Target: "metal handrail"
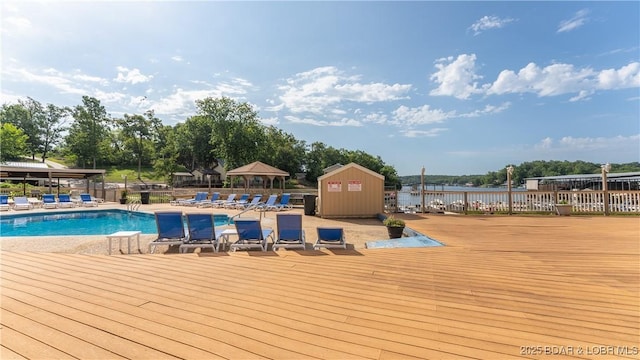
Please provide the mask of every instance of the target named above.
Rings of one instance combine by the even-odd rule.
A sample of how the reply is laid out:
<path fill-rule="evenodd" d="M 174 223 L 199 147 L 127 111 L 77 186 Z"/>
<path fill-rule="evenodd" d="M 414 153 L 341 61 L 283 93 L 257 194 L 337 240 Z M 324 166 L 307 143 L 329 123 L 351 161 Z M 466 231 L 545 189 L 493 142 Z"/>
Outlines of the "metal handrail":
<path fill-rule="evenodd" d="M 228 220 L 227 224 L 229 225 L 234 218 L 239 217 L 243 214 L 249 211 L 249 210 L 253 210 L 259 206 L 261 204 L 252 204 L 248 206 L 244 209 L 244 210 L 228 218 Z M 260 211 L 260 218 L 261 220 L 263 215 Z"/>
<path fill-rule="evenodd" d="M 132 211 L 136 211 L 140 208 L 141 204 L 141 200 L 137 199 L 132 199 L 127 201 L 127 211 L 131 212 Z"/>

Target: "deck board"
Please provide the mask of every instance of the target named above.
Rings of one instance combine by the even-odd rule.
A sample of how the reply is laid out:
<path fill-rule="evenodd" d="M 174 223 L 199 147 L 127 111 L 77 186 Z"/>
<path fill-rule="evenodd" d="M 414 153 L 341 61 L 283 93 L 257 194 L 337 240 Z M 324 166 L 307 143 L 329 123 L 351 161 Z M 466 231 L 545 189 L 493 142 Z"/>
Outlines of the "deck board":
<path fill-rule="evenodd" d="M 583 348 L 583 353 L 561 354 L 552 358 L 603 358 L 603 354 L 585 353 L 602 345 L 616 347 L 608 350 L 606 358 L 640 359 L 637 348 L 640 343 L 640 228 L 638 219 L 613 218 L 439 217 L 418 215 L 406 218 L 409 226 L 448 244 L 443 248 L 373 249 L 265 253 L 251 252 L 208 254 L 121 255 L 111 256 L 1 251 L 0 351 L 3 358 L 123 358 L 146 359 L 170 358 L 385 359 L 485 359 L 543 358 L 545 354 L 526 352 L 527 347 Z"/>

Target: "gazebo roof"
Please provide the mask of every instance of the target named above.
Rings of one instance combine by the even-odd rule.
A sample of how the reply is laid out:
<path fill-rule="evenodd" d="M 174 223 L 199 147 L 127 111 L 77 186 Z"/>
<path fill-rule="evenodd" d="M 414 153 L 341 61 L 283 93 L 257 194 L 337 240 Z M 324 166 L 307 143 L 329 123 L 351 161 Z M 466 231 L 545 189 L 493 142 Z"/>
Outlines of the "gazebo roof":
<path fill-rule="evenodd" d="M 227 176 L 267 176 L 286 177 L 291 175 L 284 171 L 269 165 L 263 163 L 259 161 L 257 161 L 232 170 L 227 172 Z"/>

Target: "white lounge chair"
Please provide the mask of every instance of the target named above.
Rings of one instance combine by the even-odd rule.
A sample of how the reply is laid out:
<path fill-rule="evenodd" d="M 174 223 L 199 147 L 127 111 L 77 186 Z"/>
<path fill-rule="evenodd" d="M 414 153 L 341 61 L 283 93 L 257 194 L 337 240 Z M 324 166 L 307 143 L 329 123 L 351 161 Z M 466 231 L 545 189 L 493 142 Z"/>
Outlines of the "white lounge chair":
<path fill-rule="evenodd" d="M 23 196 L 21 197 L 14 197 L 14 205 L 13 209 L 16 210 L 29 210 L 33 208 L 33 205 L 28 201 L 27 197 Z"/>

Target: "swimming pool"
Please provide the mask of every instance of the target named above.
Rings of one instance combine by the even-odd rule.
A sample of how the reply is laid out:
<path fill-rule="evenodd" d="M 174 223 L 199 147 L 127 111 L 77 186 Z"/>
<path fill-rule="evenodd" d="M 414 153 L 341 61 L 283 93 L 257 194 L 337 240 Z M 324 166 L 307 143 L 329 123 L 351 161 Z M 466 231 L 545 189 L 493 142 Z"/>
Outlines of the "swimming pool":
<path fill-rule="evenodd" d="M 107 235 L 119 231 L 137 230 L 145 234 L 157 234 L 157 229 L 154 215 L 140 212 L 132 212 L 114 209 L 115 210 L 92 210 L 78 211 L 4 215 L 0 216 L 0 235 L 4 237 L 15 236 L 28 236 Z M 215 226 L 222 226 L 227 224 L 228 218 L 225 214 L 214 214 Z"/>

